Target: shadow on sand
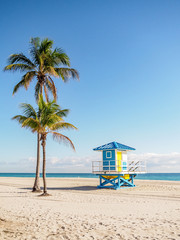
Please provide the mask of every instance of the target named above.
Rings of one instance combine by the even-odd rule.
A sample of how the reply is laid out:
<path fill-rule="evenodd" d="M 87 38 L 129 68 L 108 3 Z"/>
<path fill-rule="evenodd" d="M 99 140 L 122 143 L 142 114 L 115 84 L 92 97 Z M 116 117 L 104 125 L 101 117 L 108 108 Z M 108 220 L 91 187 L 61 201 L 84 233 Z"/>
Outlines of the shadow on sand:
<path fill-rule="evenodd" d="M 51 190 L 60 190 L 64 191 L 62 190 L 69 191 L 74 191 L 72 190 L 77 191 L 89 191 L 98 190 L 96 186 L 79 186 L 77 187 L 62 187 L 58 188 L 54 187 L 49 187 L 46 189 Z M 32 188 L 22 188 L 20 189 L 28 190 L 32 190 Z M 40 189 L 43 190 L 43 188 Z"/>

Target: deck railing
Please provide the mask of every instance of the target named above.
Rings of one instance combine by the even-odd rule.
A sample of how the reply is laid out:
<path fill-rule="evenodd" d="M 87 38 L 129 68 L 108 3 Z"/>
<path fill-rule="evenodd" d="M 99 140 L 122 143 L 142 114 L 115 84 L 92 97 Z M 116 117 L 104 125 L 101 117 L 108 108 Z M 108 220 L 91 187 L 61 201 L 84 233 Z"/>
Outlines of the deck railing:
<path fill-rule="evenodd" d="M 118 165 L 118 161 L 111 161 L 107 160 L 109 161 L 93 161 L 92 164 L 92 171 L 94 174 L 103 173 L 107 174 L 108 173 L 121 173 L 125 174 L 132 173 L 130 174 L 137 173 L 145 173 L 147 172 L 146 167 L 146 161 L 144 160 L 133 160 L 135 161 L 129 160 L 127 161 L 127 165 L 119 164 Z"/>

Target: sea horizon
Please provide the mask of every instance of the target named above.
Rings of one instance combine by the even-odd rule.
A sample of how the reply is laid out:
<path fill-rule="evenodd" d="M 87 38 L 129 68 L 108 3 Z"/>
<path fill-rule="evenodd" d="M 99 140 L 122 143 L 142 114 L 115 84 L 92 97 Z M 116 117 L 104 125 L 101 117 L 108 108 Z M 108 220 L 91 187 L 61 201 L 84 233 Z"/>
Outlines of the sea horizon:
<path fill-rule="evenodd" d="M 180 181 L 180 173 L 147 173 L 145 174 L 140 174 L 136 176 L 136 179 L 149 180 L 155 180 L 174 181 Z M 87 178 L 98 178 L 98 175 L 91 173 L 47 173 L 46 176 L 48 178 Z M 0 177 L 18 177 L 27 178 L 31 178 L 35 177 L 35 173 L 0 173 Z M 40 177 L 42 177 L 42 174 L 40 174 Z"/>

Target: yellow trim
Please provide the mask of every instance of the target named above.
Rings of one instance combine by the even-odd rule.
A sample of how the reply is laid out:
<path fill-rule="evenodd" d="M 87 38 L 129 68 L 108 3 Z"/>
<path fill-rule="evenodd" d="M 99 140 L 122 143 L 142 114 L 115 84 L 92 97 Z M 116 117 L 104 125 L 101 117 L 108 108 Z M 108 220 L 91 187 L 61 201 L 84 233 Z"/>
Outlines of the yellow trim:
<path fill-rule="evenodd" d="M 113 179 L 119 176 L 109 176 L 103 175 L 102 177 L 106 178 L 107 179 Z"/>
<path fill-rule="evenodd" d="M 101 176 L 104 177 L 106 179 L 113 179 L 118 177 L 118 176 L 104 175 Z M 127 180 L 130 179 L 130 175 L 128 174 L 123 175 L 125 176 L 120 176 L 123 178 Z"/>
<path fill-rule="evenodd" d="M 130 179 L 130 175 L 128 174 L 125 174 L 125 175 L 121 177 L 127 180 Z"/>
<path fill-rule="evenodd" d="M 122 169 L 121 165 L 122 163 L 121 164 L 122 158 L 122 152 L 117 152 L 117 169 L 120 173 Z"/>

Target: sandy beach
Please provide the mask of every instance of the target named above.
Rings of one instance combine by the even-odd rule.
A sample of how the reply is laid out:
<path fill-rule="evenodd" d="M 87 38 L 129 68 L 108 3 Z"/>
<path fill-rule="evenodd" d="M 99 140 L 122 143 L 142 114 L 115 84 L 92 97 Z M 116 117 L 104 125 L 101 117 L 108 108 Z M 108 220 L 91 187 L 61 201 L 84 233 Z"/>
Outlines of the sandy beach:
<path fill-rule="evenodd" d="M 61 240 L 88 240 L 92 239 L 97 240 L 116 240 L 147 239 L 176 240 L 180 239 L 180 182 L 170 181 L 160 181 L 134 180 L 137 187 L 133 188 L 118 190 L 104 189 L 98 190 L 96 187 L 98 183 L 98 179 L 67 178 L 48 178 L 47 180 L 49 193 L 53 196 L 45 197 L 38 197 L 39 193 L 32 193 L 31 189 L 33 182 L 33 178 L 2 178 L 0 180 L 0 240 L 8 239 L 33 240 L 38 239 L 43 240 L 47 239 L 52 240 L 56 239 Z"/>

